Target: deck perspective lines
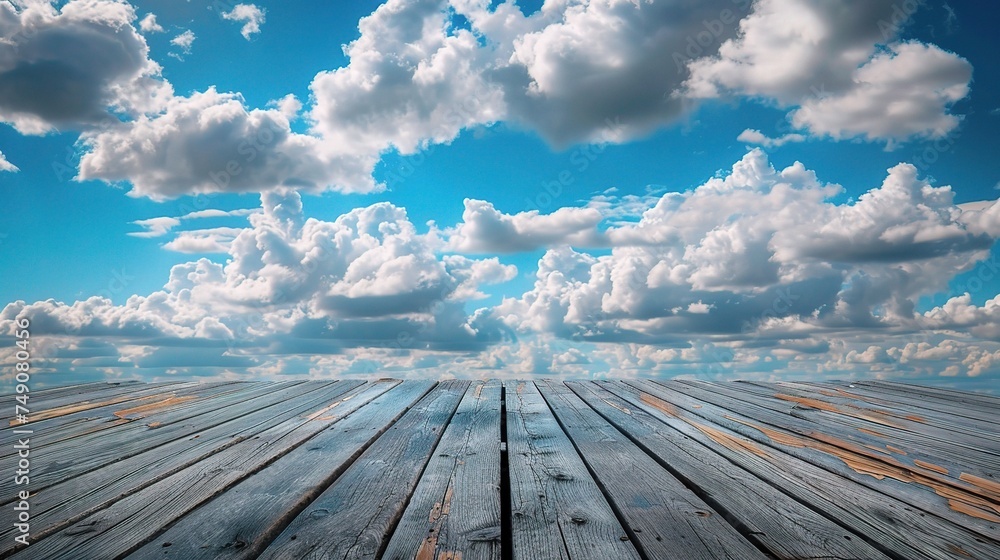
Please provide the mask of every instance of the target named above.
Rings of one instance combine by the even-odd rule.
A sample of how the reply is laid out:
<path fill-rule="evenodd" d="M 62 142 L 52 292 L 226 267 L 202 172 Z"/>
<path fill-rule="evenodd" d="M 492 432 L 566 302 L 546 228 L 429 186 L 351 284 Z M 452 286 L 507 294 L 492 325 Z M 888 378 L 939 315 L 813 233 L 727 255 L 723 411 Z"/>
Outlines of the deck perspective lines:
<path fill-rule="evenodd" d="M 420 380 L 393 379 L 262 382 L 93 383 L 42 390 L 31 398 L 31 545 L 15 543 L 13 478 L 0 480 L 0 558 L 98 560 L 208 559 L 577 560 L 813 558 L 996 560 L 1000 552 L 1000 397 L 890 382 L 721 382 L 649 380 Z M 12 463 L 17 435 L 6 421 L 0 428 L 0 460 Z"/>

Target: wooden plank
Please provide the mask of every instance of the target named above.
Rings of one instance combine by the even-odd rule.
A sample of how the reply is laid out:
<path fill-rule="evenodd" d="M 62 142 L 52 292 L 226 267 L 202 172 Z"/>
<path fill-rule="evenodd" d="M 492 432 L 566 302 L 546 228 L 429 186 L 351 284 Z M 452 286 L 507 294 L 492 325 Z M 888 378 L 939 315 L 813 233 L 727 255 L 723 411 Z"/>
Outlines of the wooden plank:
<path fill-rule="evenodd" d="M 367 389 L 348 402 L 342 402 L 341 408 L 324 411 L 319 418 L 336 413 L 344 418 L 259 472 L 233 486 L 213 499 L 182 517 L 165 532 L 128 556 L 130 560 L 149 558 L 175 558 L 183 560 L 227 560 L 256 558 L 267 544 L 311 501 L 328 486 L 366 449 L 432 387 L 428 382 L 395 383 L 378 382 L 367 385 Z"/>
<path fill-rule="evenodd" d="M 310 416 L 342 401 L 349 401 L 359 395 L 362 382 L 347 380 L 331 385 L 326 391 L 312 391 L 288 401 L 280 401 L 280 393 L 273 406 L 261 407 L 254 411 L 248 411 L 214 427 L 207 428 L 192 437 L 177 439 L 153 450 L 130 457 L 114 464 L 112 468 L 103 468 L 66 480 L 32 495 L 32 538 L 41 538 L 65 527 L 95 512 L 108 507 L 117 500 L 135 493 L 231 446 L 258 436 L 263 432 L 298 417 L 308 420 Z M 13 526 L 5 523 L 0 529 L 0 556 L 13 545 Z M 371 383 L 379 393 L 392 387 L 397 381 Z M 340 414 L 352 408 L 343 404 Z"/>
<path fill-rule="evenodd" d="M 552 559 L 595 560 L 620 559 L 640 559 L 639 554 L 625 529 L 569 439 L 558 423 L 533 382 L 505 382 L 506 422 L 510 488 L 512 560 Z"/>
<path fill-rule="evenodd" d="M 49 449 L 56 443 L 138 420 L 152 414 L 185 406 L 200 406 L 200 402 L 218 395 L 229 393 L 239 390 L 242 384 L 226 383 L 197 383 L 136 391 L 131 394 L 133 398 L 128 401 L 82 411 L 40 421 L 31 425 L 32 445 Z M 0 459 L 17 453 L 13 446 L 19 436 L 11 430 L 0 433 Z"/>
<path fill-rule="evenodd" d="M 821 396 L 830 402 L 846 406 L 863 408 L 897 418 L 907 419 L 918 424 L 909 426 L 919 431 L 922 425 L 934 426 L 955 433 L 987 440 L 988 449 L 995 454 L 1000 454 L 1000 434 L 995 433 L 997 428 L 995 412 L 990 418 L 985 417 L 979 418 L 964 416 L 960 406 L 930 405 L 926 399 L 913 398 L 904 394 L 873 391 L 862 387 L 851 387 L 847 384 L 840 386 L 829 383 L 795 383 L 785 382 L 774 384 L 766 384 L 754 382 L 751 384 L 782 390 L 777 388 L 791 388 L 802 393 L 810 393 L 815 397 Z M 975 449 L 984 449 L 983 445 L 979 445 Z"/>
<path fill-rule="evenodd" d="M 882 390 L 903 392 L 916 395 L 949 405 L 960 405 L 964 407 L 975 409 L 988 413 L 994 412 L 1000 408 L 1000 397 L 979 393 L 908 383 L 888 382 L 876 380 L 863 380 L 856 383 L 865 386 L 873 386 Z"/>
<path fill-rule="evenodd" d="M 996 414 L 996 407 L 992 411 L 988 407 L 971 406 L 960 397 L 939 399 L 922 394 L 907 390 L 905 384 L 902 388 L 897 384 L 884 384 L 876 385 L 865 383 L 828 383 L 841 391 L 863 395 L 872 398 L 888 399 L 894 402 L 901 403 L 919 410 L 930 410 L 951 416 L 955 422 L 969 422 L 974 426 L 982 424 L 995 424 Z"/>
<path fill-rule="evenodd" d="M 742 528 L 741 533 L 780 560 L 795 560 L 805 558 L 842 558 L 889 559 L 885 555 L 867 543 L 857 534 L 822 516 L 772 485 L 723 457 L 711 448 L 688 437 L 623 399 L 589 382 L 569 382 L 568 386 L 598 413 L 664 466 L 675 472 L 716 510 Z"/>
<path fill-rule="evenodd" d="M 763 560 L 764 555 L 721 516 L 659 464 L 592 409 L 561 382 L 539 381 L 536 385 L 593 475 L 645 556 L 667 560 L 746 558 Z"/>
<path fill-rule="evenodd" d="M 252 438 L 243 440 L 140 491 L 113 503 L 110 507 L 91 514 L 70 526 L 46 537 L 15 554 L 11 558 L 22 560 L 41 558 L 49 560 L 91 558 L 118 558 L 136 549 L 173 521 L 300 446 L 341 418 L 341 414 L 335 411 L 328 418 L 321 409 L 316 412 L 324 416 L 292 417 Z M 322 384 L 328 391 L 337 385 Z"/>
<path fill-rule="evenodd" d="M 260 560 L 316 558 L 376 558 L 384 547 L 441 436 L 469 385 L 468 381 L 451 380 L 440 383 L 362 454 L 335 483 L 304 509 L 259 556 Z"/>
<path fill-rule="evenodd" d="M 881 423 L 869 422 L 873 415 L 856 409 L 840 408 L 817 399 L 773 392 L 746 384 L 709 384 L 702 382 L 681 381 L 668 383 L 671 388 L 699 398 L 704 398 L 730 409 L 750 408 L 750 416 L 767 425 L 785 429 L 798 435 L 842 448 L 866 453 L 870 460 L 881 462 L 892 468 L 904 468 L 921 474 L 926 473 L 933 478 L 961 489 L 966 487 L 961 478 L 963 473 L 980 478 L 992 479 L 995 475 L 998 458 L 989 453 L 949 443 L 942 440 L 944 436 L 930 437 L 894 426 L 891 421 L 877 418 Z"/>
<path fill-rule="evenodd" d="M 30 394 L 39 398 L 48 398 L 73 394 L 74 395 L 82 395 L 88 392 L 113 386 L 130 385 L 143 385 L 145 384 L 137 380 L 127 380 L 123 381 L 99 381 L 76 384 L 59 385 L 37 390 L 32 390 Z M 16 394 L 13 390 L 10 392 L 3 392 L 2 397 L 14 396 Z"/>
<path fill-rule="evenodd" d="M 272 388 L 264 387 L 260 395 L 243 403 L 237 403 L 217 409 L 208 408 L 186 412 L 187 417 L 182 421 L 171 422 L 156 427 L 139 424 L 126 424 L 114 427 L 112 436 L 108 431 L 87 435 L 60 443 L 45 451 L 45 461 L 29 474 L 33 492 L 39 492 L 47 487 L 154 448 L 174 440 L 196 436 L 198 432 L 226 422 L 258 409 L 280 404 L 298 396 L 321 388 L 329 383 L 312 382 L 279 384 Z M 15 493 L 14 478 L 0 478 L 0 496 L 11 502 Z"/>
<path fill-rule="evenodd" d="M 796 410 L 804 409 L 825 424 L 830 420 L 853 429 L 865 428 L 882 431 L 890 436 L 885 439 L 898 440 L 913 439 L 918 451 L 937 451 L 960 462 L 976 461 L 986 472 L 996 472 L 995 466 L 1000 464 L 1000 439 L 994 439 L 994 434 L 990 433 L 995 424 L 988 427 L 981 424 L 975 428 L 968 428 L 947 418 L 928 413 L 917 414 L 912 407 L 898 410 L 891 406 L 875 406 L 869 403 L 848 400 L 841 394 L 824 394 L 813 387 L 804 387 L 788 384 L 779 385 L 753 382 L 742 382 L 729 387 L 780 401 Z M 871 432 L 866 431 L 861 434 L 872 436 Z"/>
<path fill-rule="evenodd" d="M 109 386 L 90 391 L 85 394 L 86 400 L 80 400 L 78 395 L 72 394 L 44 399 L 33 399 L 29 397 L 29 412 L 26 416 L 27 422 L 22 422 L 11 415 L 6 415 L 6 427 L 30 426 L 34 422 L 99 407 L 121 403 L 132 399 L 131 394 L 137 389 L 164 387 L 180 385 L 181 381 L 172 381 L 148 384 L 144 386 L 140 384 L 126 384 Z"/>
<path fill-rule="evenodd" d="M 787 452 L 875 490 L 898 497 L 919 509 L 936 515 L 991 538 L 996 534 L 999 510 L 996 505 L 997 489 L 995 482 L 963 473 L 943 473 L 933 465 L 903 464 L 896 456 L 829 435 L 830 427 L 817 424 L 810 429 L 794 425 L 798 419 L 790 416 L 773 417 L 768 410 L 757 405 L 725 397 L 728 386 L 707 385 L 703 387 L 691 386 L 685 383 L 668 384 L 672 392 L 696 399 L 699 403 L 712 403 L 697 411 L 702 416 L 767 445 L 775 445 Z"/>
<path fill-rule="evenodd" d="M 713 445 L 718 452 L 827 516 L 866 536 L 870 543 L 888 554 L 907 559 L 991 558 L 1000 553 L 997 543 L 962 526 L 922 511 L 899 498 L 907 493 L 905 485 L 886 487 L 879 491 L 828 470 L 832 464 L 817 465 L 811 460 L 833 462 L 834 457 L 808 449 L 783 444 L 765 436 L 759 441 L 750 436 L 760 437 L 761 433 L 741 422 L 756 422 L 730 410 L 720 410 L 706 401 L 691 399 L 680 393 L 651 382 L 621 382 L 601 385 L 706 445 Z"/>
<path fill-rule="evenodd" d="M 501 452 L 501 383 L 494 381 L 476 383 L 469 389 L 448 426 L 383 554 L 383 558 L 460 558 L 464 560 L 499 560 L 501 532 L 500 480 Z"/>

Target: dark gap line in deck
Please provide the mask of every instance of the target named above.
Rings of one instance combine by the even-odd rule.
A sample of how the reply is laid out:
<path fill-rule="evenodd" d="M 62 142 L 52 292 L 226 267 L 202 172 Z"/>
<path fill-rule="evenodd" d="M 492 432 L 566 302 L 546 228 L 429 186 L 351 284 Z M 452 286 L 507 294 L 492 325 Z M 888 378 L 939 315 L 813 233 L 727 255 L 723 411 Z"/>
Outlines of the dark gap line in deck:
<path fill-rule="evenodd" d="M 681 471 L 675 468 L 667 461 L 651 450 L 643 441 L 629 433 L 623 426 L 606 415 L 598 409 L 587 403 L 594 411 L 621 433 L 685 486 L 689 490 L 701 499 L 732 526 L 738 532 L 747 540 L 753 544 L 764 554 L 771 558 L 776 557 L 770 549 L 756 537 L 756 533 L 729 510 Z M 570 389 L 579 396 L 578 392 L 570 385 Z M 665 429 L 673 429 L 664 424 Z M 738 466 L 730 462 L 734 467 L 739 468 Z M 751 472 L 746 473 L 754 476 Z"/>
<path fill-rule="evenodd" d="M 473 391 L 474 383 L 469 385 L 446 420 L 441 424 L 437 439 L 428 455 L 428 459 L 423 464 L 414 484 L 403 500 L 397 512 L 390 518 L 377 552 L 376 558 L 382 558 L 404 514 L 409 506 L 418 487 L 440 446 L 445 434 L 452 422 L 459 408 L 468 394 Z"/>
<path fill-rule="evenodd" d="M 500 435 L 501 439 L 500 458 L 500 482 L 501 532 L 501 560 L 513 560 L 513 542 L 512 509 L 510 482 L 510 468 L 507 426 L 507 390 L 505 384 L 501 383 L 500 388 Z"/>
<path fill-rule="evenodd" d="M 657 560 L 655 556 L 651 556 L 645 549 L 641 541 L 622 510 L 592 466 L 584 457 L 579 445 L 569 433 L 564 422 L 554 411 L 551 404 L 543 391 L 538 391 L 549 410 L 577 453 L 581 458 L 585 467 L 605 498 L 631 542 L 635 547 L 642 560 Z"/>
<path fill-rule="evenodd" d="M 843 518 L 825 508 L 820 507 L 815 501 L 806 499 L 794 492 L 790 492 L 787 486 L 779 484 L 769 478 L 765 477 L 741 464 L 725 454 L 720 454 L 713 448 L 688 436 L 682 431 L 664 422 L 662 418 L 657 418 L 666 429 L 678 434 L 682 437 L 691 441 L 696 445 L 702 445 L 709 452 L 730 464 L 736 469 L 744 472 L 766 486 L 772 488 L 794 502 L 825 519 L 841 529 L 845 532 L 855 536 L 892 560 L 911 560 L 907 557 L 902 556 L 848 524 L 844 523 Z M 755 533 L 748 528 L 746 535 L 751 542 L 757 539 Z M 644 448 L 648 453 L 652 454 L 649 448 L 639 440 L 637 444 Z M 604 387 L 610 394 L 618 396 L 627 402 L 632 402 Z"/>

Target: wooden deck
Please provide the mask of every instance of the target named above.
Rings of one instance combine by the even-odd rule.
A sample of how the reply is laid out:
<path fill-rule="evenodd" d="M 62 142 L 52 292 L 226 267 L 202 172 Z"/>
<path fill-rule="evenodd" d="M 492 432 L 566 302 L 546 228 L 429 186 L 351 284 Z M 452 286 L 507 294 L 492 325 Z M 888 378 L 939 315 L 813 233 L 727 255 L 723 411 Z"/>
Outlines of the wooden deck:
<path fill-rule="evenodd" d="M 17 429 L 30 429 L 30 547 L 15 543 L 15 477 L 1 476 L 0 556 L 21 559 L 340 559 L 344 558 L 439 559 L 821 559 L 1000 559 L 1000 399 L 977 394 L 878 382 L 813 384 L 711 383 L 684 381 L 380 381 L 89 384 L 31 393 L 28 425 L 5 418 L 0 455 L 9 475 L 15 470 Z"/>

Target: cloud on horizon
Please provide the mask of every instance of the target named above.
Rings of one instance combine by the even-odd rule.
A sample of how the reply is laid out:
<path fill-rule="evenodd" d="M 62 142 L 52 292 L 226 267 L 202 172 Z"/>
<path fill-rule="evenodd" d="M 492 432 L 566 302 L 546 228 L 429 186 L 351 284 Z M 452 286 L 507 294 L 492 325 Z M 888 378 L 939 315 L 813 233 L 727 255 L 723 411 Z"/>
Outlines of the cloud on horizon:
<path fill-rule="evenodd" d="M 907 163 L 892 167 L 883 182 L 854 201 L 834 202 L 844 188 L 822 182 L 801 163 L 774 170 L 764 152 L 755 148 L 724 173 L 686 192 L 662 194 L 632 223 L 617 222 L 605 196 L 598 205 L 561 209 L 549 214 L 503 214 L 487 201 L 466 200 L 462 223 L 420 234 L 402 209 L 386 202 L 355 209 L 330 222 L 305 217 L 296 191 L 266 192 L 246 228 L 228 228 L 225 265 L 202 259 L 173 267 L 162 290 L 116 305 L 100 296 L 70 304 L 54 301 L 9 303 L 0 314 L 0 334 L 12 335 L 15 317 L 30 317 L 35 332 L 57 348 L 50 362 L 64 368 L 122 368 L 126 371 L 191 371 L 187 350 L 199 349 L 205 372 L 251 374 L 294 362 L 304 371 L 337 364 L 346 372 L 403 371 L 409 366 L 424 374 L 469 371 L 577 375 L 599 373 L 674 372 L 693 367 L 704 373 L 741 372 L 766 375 L 781 368 L 823 376 L 863 367 L 886 371 L 937 367 L 950 375 L 977 376 L 1000 364 L 1000 297 L 978 307 L 963 295 L 921 314 L 915 307 L 919 297 L 942 291 L 957 274 L 982 266 L 1000 232 L 1000 200 L 956 206 L 951 187 L 930 185 Z M 518 269 L 484 253 L 513 253 L 545 249 L 529 291 L 471 311 L 469 306 L 484 296 L 480 287 L 514 280 Z M 110 356 L 73 359 L 71 350 L 86 340 L 102 342 Z M 180 231 L 169 244 L 192 244 L 206 230 Z M 149 222 L 150 232 L 173 235 L 167 223 Z M 185 219 L 232 214 L 210 210 L 184 215 Z"/>

